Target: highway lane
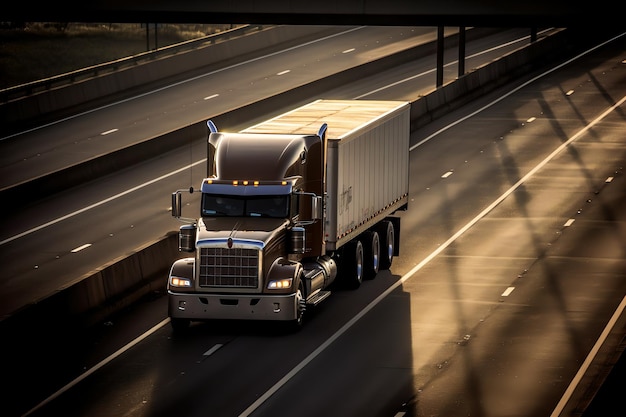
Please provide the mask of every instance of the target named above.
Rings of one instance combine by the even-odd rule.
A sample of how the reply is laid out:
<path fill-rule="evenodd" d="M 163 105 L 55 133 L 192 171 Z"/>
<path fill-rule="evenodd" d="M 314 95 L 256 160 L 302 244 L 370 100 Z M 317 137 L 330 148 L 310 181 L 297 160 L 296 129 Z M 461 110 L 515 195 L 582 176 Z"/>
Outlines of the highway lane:
<path fill-rule="evenodd" d="M 189 338 L 174 341 L 166 323 L 146 339 L 54 402 L 54 409 L 66 415 L 172 415 L 236 415 L 267 393 L 256 414 L 260 415 L 324 414 L 391 415 L 404 401 L 412 404 L 407 412 L 488 415 L 540 415 L 549 415 L 624 295 L 623 177 L 620 169 L 626 156 L 622 134 L 624 102 L 608 110 L 625 96 L 623 45 L 584 66 L 581 62 L 537 80 L 510 97 L 502 90 L 413 134 L 415 145 L 443 126 L 450 126 L 411 152 L 412 177 L 410 210 L 403 215 L 403 251 L 391 269 L 355 292 L 338 292 L 313 316 L 301 334 L 282 336 L 261 325 L 216 323 L 195 326 Z M 496 103 L 464 121 L 464 116 L 497 99 Z M 158 299 L 149 307 L 157 310 Z"/>
<path fill-rule="evenodd" d="M 1 188 L 54 171 L 66 165 L 84 161 L 104 152 L 145 140 L 244 105 L 326 75 L 432 39 L 435 35 L 433 28 L 348 27 L 343 32 L 282 51 L 217 70 L 171 86 L 26 132 L 0 141 L 0 167 Z M 130 213 L 125 207 L 113 208 L 105 204 L 99 206 L 101 211 L 88 210 L 79 221 L 74 214 L 135 187 L 148 188 L 147 182 L 175 169 L 156 160 L 156 170 L 133 169 L 113 179 L 106 178 L 85 188 L 64 193 L 40 204 L 28 207 L 20 206 L 18 201 L 12 203 L 18 210 L 14 216 L 2 219 L 2 262 L 9 267 L 2 284 L 8 290 L 3 292 L 1 317 L 5 317 L 24 305 L 44 299 L 58 289 L 77 281 L 90 272 L 101 267 L 174 229 L 169 218 L 159 214 L 169 206 L 167 193 L 141 197 L 134 193 L 131 198 L 147 198 L 147 204 L 137 204 L 130 199 L 122 203 L 131 208 Z M 183 182 L 179 178 L 162 186 L 175 191 Z M 177 167 L 186 166 L 190 161 L 186 158 L 175 162 Z M 94 252 L 83 245 L 106 245 Z M 154 209 L 148 212 L 136 213 L 146 206 Z M 110 212 L 124 212 L 125 216 L 111 216 Z M 287 69 L 292 71 L 281 76 L 276 73 Z M 80 253 L 71 252 L 80 247 L 86 248 Z M 46 232 L 31 232 L 40 228 Z M 27 258 L 18 254 L 29 253 Z"/>
<path fill-rule="evenodd" d="M 412 204 L 403 219 L 403 254 L 392 270 L 397 274 L 401 265 L 410 270 L 377 305 L 293 377 L 257 408 L 253 407 L 251 415 L 327 414 L 332 415 L 394 415 L 394 410 L 386 407 L 396 392 L 403 392 L 407 415 L 432 415 L 527 416 L 550 415 L 606 324 L 626 296 L 624 234 L 624 178 L 621 171 L 626 153 L 623 137 L 624 82 L 623 45 L 610 56 L 607 66 L 575 65 L 554 77 L 542 80 L 443 133 L 412 153 Z M 314 398 L 303 393 L 305 386 L 317 386 Z M 499 195 L 504 198 L 487 213 L 483 211 Z M 437 255 L 426 263 L 428 253 Z"/>
<path fill-rule="evenodd" d="M 150 161 L 83 187 L 77 188 L 43 201 L 41 205 L 23 208 L 14 216 L 3 220 L 2 232 L 8 237 L 3 241 L 2 259 L 6 273 L 1 306 L 9 311 L 28 303 L 41 300 L 49 294 L 77 281 L 85 274 L 135 250 L 145 242 L 157 238 L 179 226 L 169 215 L 169 193 L 183 184 L 198 184 L 205 168 L 184 169 L 190 162 L 201 163 L 204 156 L 204 138 L 199 138 L 197 143 L 159 159 Z M 23 334 L 6 346 L 13 355 L 28 355 L 33 347 L 44 343 L 49 353 L 66 337 L 72 340 L 72 335 L 61 336 L 54 342 L 37 340 L 31 345 L 31 338 Z M 412 88 L 426 92 L 433 88 L 432 70 L 433 59 L 424 59 L 415 64 L 416 73 L 425 75 L 420 79 L 411 79 Z M 526 31 L 514 31 L 505 33 L 504 48 L 479 57 L 487 63 L 505 51 L 528 42 Z M 33 381 L 25 373 L 14 380 L 14 388 L 19 392 L 25 385 L 44 396 L 49 383 L 46 379 Z M 77 370 L 70 367 L 66 369 L 64 361 L 54 361 L 50 373 L 60 376 Z M 35 369 L 47 358 L 34 352 L 29 359 L 31 369 Z M 61 342 L 63 351 L 56 354 L 61 356 L 73 350 Z M 487 40 L 484 49 L 492 48 L 494 40 Z M 355 93 L 361 95 L 371 91 L 366 87 Z M 480 41 L 476 46 L 476 51 L 482 48 Z M 512 39 L 518 39 L 515 44 L 507 43 Z M 32 402 L 42 397 L 33 395 Z M 352 94 L 352 86 L 345 87 Z M 183 167 L 183 173 L 174 173 Z"/>
<path fill-rule="evenodd" d="M 157 90 L 147 92 L 136 97 L 46 125 L 0 141 L 0 189 L 47 173 L 121 146 L 127 146 L 206 119 L 208 115 L 220 114 L 348 68 L 436 39 L 435 28 L 376 27 L 346 27 L 344 31 L 280 51 L 211 71 Z"/>
<path fill-rule="evenodd" d="M 204 138 L 199 138 L 195 143 L 182 145 L 179 151 L 146 162 L 89 184 L 61 193 L 32 206 L 19 207 L 19 211 L 2 220 L 0 261 L 8 268 L 2 283 L 1 316 L 5 317 L 25 305 L 44 299 L 56 291 L 78 281 L 86 275 L 124 256 L 178 228 L 179 224 L 168 215 L 170 191 L 199 184 L 205 170 L 202 162 L 192 169 L 183 168 L 204 158 Z M 131 127 L 105 136 L 107 141 L 122 138 L 124 143 L 155 135 L 245 104 L 294 85 L 288 82 L 285 88 L 277 76 L 267 81 L 267 87 L 250 88 L 253 79 L 261 74 L 275 74 L 277 68 L 286 68 L 295 61 L 304 67 L 322 66 L 325 72 L 304 71 L 307 80 L 355 64 L 354 58 L 341 62 L 335 55 L 367 42 L 373 44 L 375 49 L 355 50 L 361 61 L 388 53 L 388 48 L 406 48 L 404 37 L 397 46 L 390 34 L 391 28 L 377 28 L 367 40 L 360 37 L 365 29 L 352 30 L 330 47 L 326 42 L 337 41 L 336 37 L 310 45 L 303 51 L 297 48 L 259 60 L 185 83 L 90 113 L 30 133 L 22 149 L 29 150 L 30 137 L 61 142 L 49 152 L 49 160 L 62 161 L 68 156 L 89 157 L 90 137 L 123 125 Z M 527 30 L 513 30 L 468 44 L 468 55 L 476 54 L 469 62 L 468 67 L 481 65 L 528 42 Z M 415 95 L 433 90 L 434 83 L 434 59 L 427 57 L 394 69 L 391 75 L 393 82 L 403 81 Z M 380 86 L 380 81 L 366 79 L 358 92 L 348 85 L 345 92 L 328 92 L 328 97 L 367 98 L 367 92 L 376 91 L 368 85 Z M 219 91 L 224 95 L 209 104 L 198 104 L 198 96 Z M 421 42 L 432 33 L 423 28 L 426 34 L 410 37 L 411 42 Z M 64 143 L 67 132 L 76 132 L 68 143 Z M 134 136 L 137 129 L 141 131 L 141 136 Z M 267 109 L 278 113 L 283 109 Z M 75 143 L 79 149 L 69 150 Z M 452 62 L 456 56 L 447 56 Z"/>

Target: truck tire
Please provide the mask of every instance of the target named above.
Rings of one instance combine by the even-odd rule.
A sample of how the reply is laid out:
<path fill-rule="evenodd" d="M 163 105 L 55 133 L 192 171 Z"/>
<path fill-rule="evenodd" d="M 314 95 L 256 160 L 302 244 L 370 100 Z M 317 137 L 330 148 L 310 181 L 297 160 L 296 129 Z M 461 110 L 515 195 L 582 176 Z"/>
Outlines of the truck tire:
<path fill-rule="evenodd" d="M 374 279 L 379 270 L 381 249 L 378 232 L 374 231 L 368 231 L 363 234 L 363 278 L 367 280 Z"/>
<path fill-rule="evenodd" d="M 395 251 L 395 231 L 393 222 L 385 220 L 378 225 L 378 233 L 380 238 L 381 252 L 379 270 L 386 270 L 390 268 L 392 263 Z"/>
<path fill-rule="evenodd" d="M 345 245 L 343 252 L 342 267 L 342 278 L 347 288 L 352 289 L 356 289 L 360 287 L 363 279 L 363 263 L 364 255 L 363 246 L 360 240 L 353 240 Z"/>
<path fill-rule="evenodd" d="M 296 297 L 295 301 L 296 305 L 296 319 L 293 320 L 287 323 L 287 332 L 296 332 L 300 330 L 303 326 L 305 313 L 306 309 L 306 297 L 304 281 L 302 275 L 298 279 L 298 288 L 296 292 Z"/>

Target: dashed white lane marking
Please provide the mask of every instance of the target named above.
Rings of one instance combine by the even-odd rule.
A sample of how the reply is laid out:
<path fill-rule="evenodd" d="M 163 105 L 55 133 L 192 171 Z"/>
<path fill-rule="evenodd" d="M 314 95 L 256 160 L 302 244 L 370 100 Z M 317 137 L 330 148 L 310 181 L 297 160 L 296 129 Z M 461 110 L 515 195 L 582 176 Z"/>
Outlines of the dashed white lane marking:
<path fill-rule="evenodd" d="M 564 227 L 568 227 L 572 225 L 574 223 L 575 219 L 569 219 L 564 225 Z"/>
<path fill-rule="evenodd" d="M 283 70 L 285 71 L 278 72 L 277 75 L 279 76 L 284 75 L 290 72 L 290 70 Z"/>
<path fill-rule="evenodd" d="M 342 51 L 343 54 L 349 53 L 355 51 L 355 48 L 352 48 Z"/>
<path fill-rule="evenodd" d="M 212 348 L 206 351 L 203 355 L 204 356 L 210 356 L 222 347 L 223 347 L 223 344 L 215 344 Z"/>
<path fill-rule="evenodd" d="M 509 287 L 500 295 L 504 297 L 508 296 L 514 291 L 515 287 Z"/>
<path fill-rule="evenodd" d="M 219 96 L 220 95 L 216 93 L 206 97 L 204 97 L 204 100 L 209 100 L 215 98 Z"/>
<path fill-rule="evenodd" d="M 443 179 L 447 178 L 453 174 L 453 171 L 449 171 L 445 173 L 440 177 L 443 178 L 445 178 Z"/>
<path fill-rule="evenodd" d="M 614 177 L 612 176 L 608 177 L 605 181 L 605 183 L 611 183 L 613 181 Z"/>
<path fill-rule="evenodd" d="M 71 250 L 71 253 L 76 253 L 85 249 L 91 246 L 92 245 L 91 243 L 87 243 L 87 244 L 82 245 L 76 248 Z"/>
<path fill-rule="evenodd" d="M 111 129 L 107 131 L 101 133 L 100 135 L 102 135 L 102 136 L 110 134 L 118 131 L 120 129 L 115 128 L 113 129 Z"/>

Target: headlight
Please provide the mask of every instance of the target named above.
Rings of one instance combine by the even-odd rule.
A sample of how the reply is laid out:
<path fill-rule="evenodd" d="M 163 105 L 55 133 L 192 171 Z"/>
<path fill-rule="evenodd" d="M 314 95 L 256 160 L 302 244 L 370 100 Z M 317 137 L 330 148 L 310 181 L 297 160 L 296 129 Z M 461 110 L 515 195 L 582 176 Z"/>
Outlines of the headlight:
<path fill-rule="evenodd" d="M 191 287 L 191 280 L 189 279 L 173 276 L 169 278 L 169 280 L 170 286 L 175 287 Z"/>
<path fill-rule="evenodd" d="M 290 288 L 292 284 L 293 278 L 285 278 L 287 279 L 273 280 L 268 282 L 267 288 L 270 289 L 283 289 Z"/>

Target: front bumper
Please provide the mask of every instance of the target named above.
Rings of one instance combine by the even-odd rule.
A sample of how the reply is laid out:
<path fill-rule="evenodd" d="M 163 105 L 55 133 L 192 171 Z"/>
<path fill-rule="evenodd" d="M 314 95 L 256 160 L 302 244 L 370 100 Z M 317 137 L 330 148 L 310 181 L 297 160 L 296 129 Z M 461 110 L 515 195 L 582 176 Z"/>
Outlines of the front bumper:
<path fill-rule="evenodd" d="M 195 320 L 222 319 L 257 320 L 267 320 L 286 321 L 295 320 L 297 316 L 296 307 L 296 294 L 266 295 L 255 294 L 251 295 L 233 294 L 201 294 L 181 293 L 168 291 L 168 311 L 171 318 Z"/>

